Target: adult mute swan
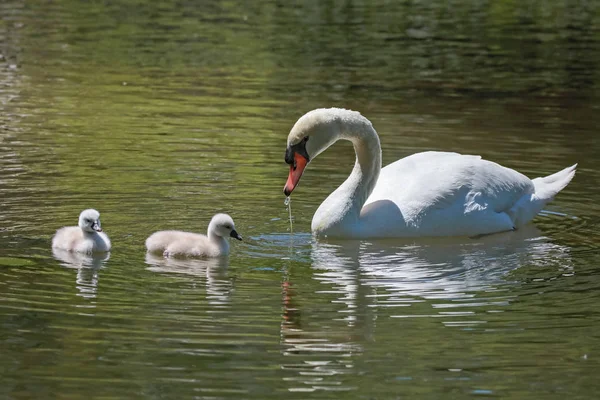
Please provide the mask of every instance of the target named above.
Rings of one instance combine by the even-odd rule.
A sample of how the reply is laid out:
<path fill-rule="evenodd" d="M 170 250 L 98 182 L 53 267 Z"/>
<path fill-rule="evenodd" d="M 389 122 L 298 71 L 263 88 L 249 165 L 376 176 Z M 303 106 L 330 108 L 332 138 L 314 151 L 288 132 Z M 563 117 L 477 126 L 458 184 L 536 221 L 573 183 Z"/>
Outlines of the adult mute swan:
<path fill-rule="evenodd" d="M 314 235 L 347 238 L 365 238 L 439 236 L 471 236 L 513 230 L 527 223 L 561 190 L 570 182 L 575 173 L 576 164 L 552 175 L 532 180 L 518 172 L 472 155 L 432 151 L 413 154 L 381 168 L 381 150 L 379 138 L 370 121 L 358 112 L 336 108 L 311 110 L 297 121 L 288 136 L 285 162 L 291 166 L 284 193 L 288 197 L 296 187 L 308 163 L 339 139 L 351 140 L 356 154 L 356 161 L 351 174 L 318 208 L 313 218 L 311 228 Z"/>
<path fill-rule="evenodd" d="M 82 253 L 107 252 L 111 247 L 111 243 L 108 237 L 102 230 L 100 220 L 100 213 L 94 209 L 86 209 L 80 213 L 78 226 L 63 227 L 58 230 L 52 240 L 52 248 L 57 249 Z"/>
<path fill-rule="evenodd" d="M 156 232 L 146 239 L 146 245 L 148 253 L 161 253 L 165 257 L 215 257 L 229 255 L 229 244 L 225 237 L 232 237 L 238 240 L 242 240 L 242 237 L 237 232 L 232 218 L 226 214 L 216 214 L 211 220 L 208 227 L 208 236 L 194 233 L 173 230 Z"/>

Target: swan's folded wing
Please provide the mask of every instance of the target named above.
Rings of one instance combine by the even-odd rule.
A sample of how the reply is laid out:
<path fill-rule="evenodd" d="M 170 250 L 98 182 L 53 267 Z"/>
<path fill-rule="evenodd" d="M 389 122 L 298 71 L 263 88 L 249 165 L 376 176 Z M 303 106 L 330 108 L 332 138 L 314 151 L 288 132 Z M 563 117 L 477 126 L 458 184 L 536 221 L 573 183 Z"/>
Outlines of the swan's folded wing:
<path fill-rule="evenodd" d="M 405 218 L 426 214 L 435 210 L 449 209 L 454 213 L 463 213 L 475 208 L 492 210 L 496 212 L 502 212 L 511 208 L 521 197 L 534 191 L 534 186 L 530 179 L 516 171 L 482 159 L 478 156 L 462 155 L 456 153 L 434 152 L 426 152 L 416 154 L 397 161 L 383 168 L 376 186 L 365 205 L 382 200 L 390 200 L 398 206 Z"/>

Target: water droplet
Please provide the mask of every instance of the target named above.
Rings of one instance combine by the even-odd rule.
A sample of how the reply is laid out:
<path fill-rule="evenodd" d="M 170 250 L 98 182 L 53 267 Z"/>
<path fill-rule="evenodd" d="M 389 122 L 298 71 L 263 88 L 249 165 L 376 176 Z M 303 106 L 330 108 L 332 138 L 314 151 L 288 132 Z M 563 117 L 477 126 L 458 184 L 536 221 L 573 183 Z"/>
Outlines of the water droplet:
<path fill-rule="evenodd" d="M 291 198 L 288 196 L 287 196 L 284 202 L 288 209 L 290 225 L 290 233 L 293 233 L 292 214 L 291 207 Z"/>

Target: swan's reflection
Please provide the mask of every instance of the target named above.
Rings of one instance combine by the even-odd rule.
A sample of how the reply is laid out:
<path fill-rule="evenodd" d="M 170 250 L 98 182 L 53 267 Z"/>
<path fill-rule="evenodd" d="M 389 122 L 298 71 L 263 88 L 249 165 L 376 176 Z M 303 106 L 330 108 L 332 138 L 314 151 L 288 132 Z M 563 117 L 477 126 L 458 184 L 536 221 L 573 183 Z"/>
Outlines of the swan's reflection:
<path fill-rule="evenodd" d="M 296 303 L 296 291 L 294 286 L 286 275 L 282 284 L 283 304 L 283 316 L 280 330 L 281 334 L 282 354 L 288 357 L 288 361 L 281 365 L 281 369 L 289 371 L 293 374 L 282 379 L 288 383 L 288 390 L 292 392 L 310 392 L 324 390 L 330 390 L 343 391 L 352 389 L 343 385 L 340 376 L 351 372 L 354 367 L 354 362 L 351 357 L 354 354 L 362 352 L 361 346 L 348 338 L 347 332 L 325 332 L 322 327 L 315 331 L 303 326 L 301 309 Z"/>
<path fill-rule="evenodd" d="M 52 249 L 53 257 L 60 261 L 62 266 L 69 268 L 77 268 L 76 287 L 79 291 L 78 296 L 86 298 L 96 298 L 98 289 L 99 271 L 106 263 L 110 257 L 110 253 L 85 254 L 57 249 Z"/>
<path fill-rule="evenodd" d="M 339 300 L 346 304 L 349 324 L 353 323 L 352 310 L 358 307 L 384 307 L 407 306 L 412 303 L 433 300 L 432 305 L 436 308 L 445 307 L 440 302 L 449 301 L 445 306 L 452 307 L 451 302 L 473 299 L 480 293 L 502 292 L 493 298 L 498 305 L 508 304 L 513 296 L 503 290 L 510 281 L 510 272 L 523 266 L 538 267 L 553 262 L 562 270 L 573 268 L 568 248 L 551 242 L 532 224 L 516 231 L 470 239 L 466 238 L 439 239 L 400 243 L 394 241 L 330 242 L 326 243 L 314 241 L 312 245 L 312 266 L 315 270 L 314 278 L 326 284 L 335 286 L 341 295 Z"/>
<path fill-rule="evenodd" d="M 206 279 L 206 290 L 208 303 L 215 306 L 228 305 L 233 286 L 232 279 L 228 277 L 227 272 L 229 261 L 229 257 L 219 257 L 202 259 L 196 258 L 179 259 L 177 258 L 167 258 L 149 253 L 146 254 L 145 262 L 149 265 L 148 270 L 161 273 L 192 275 Z"/>
<path fill-rule="evenodd" d="M 355 354 L 363 352 L 364 343 L 376 339 L 378 320 L 385 318 L 433 318 L 444 327 L 460 327 L 466 329 L 485 325 L 490 313 L 510 306 L 519 291 L 509 290 L 522 283 L 511 272 L 519 268 L 530 270 L 554 268 L 563 273 L 572 268 L 569 248 L 553 243 L 532 225 L 518 231 L 472 239 L 464 238 L 406 241 L 393 240 L 375 241 L 313 241 L 311 245 L 312 278 L 322 283 L 313 289 L 315 299 L 332 298 L 327 306 L 321 308 L 317 317 L 325 318 L 316 324 L 307 323 L 302 304 L 297 304 L 293 278 L 286 277 L 283 282 L 283 311 L 281 329 L 282 353 L 290 358 L 281 368 L 293 371 L 292 375 L 285 378 L 291 391 L 348 390 L 338 375 L 352 373 Z M 386 321 L 381 333 L 389 334 L 390 322 Z"/>

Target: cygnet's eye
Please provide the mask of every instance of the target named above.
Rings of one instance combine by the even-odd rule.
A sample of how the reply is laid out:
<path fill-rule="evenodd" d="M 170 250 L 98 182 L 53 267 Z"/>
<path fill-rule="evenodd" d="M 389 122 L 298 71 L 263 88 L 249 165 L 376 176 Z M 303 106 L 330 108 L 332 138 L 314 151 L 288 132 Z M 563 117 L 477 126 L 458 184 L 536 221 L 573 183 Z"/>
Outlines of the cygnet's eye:
<path fill-rule="evenodd" d="M 225 223 L 224 228 L 230 230 L 232 229 L 232 226 L 228 224 L 226 224 Z"/>

